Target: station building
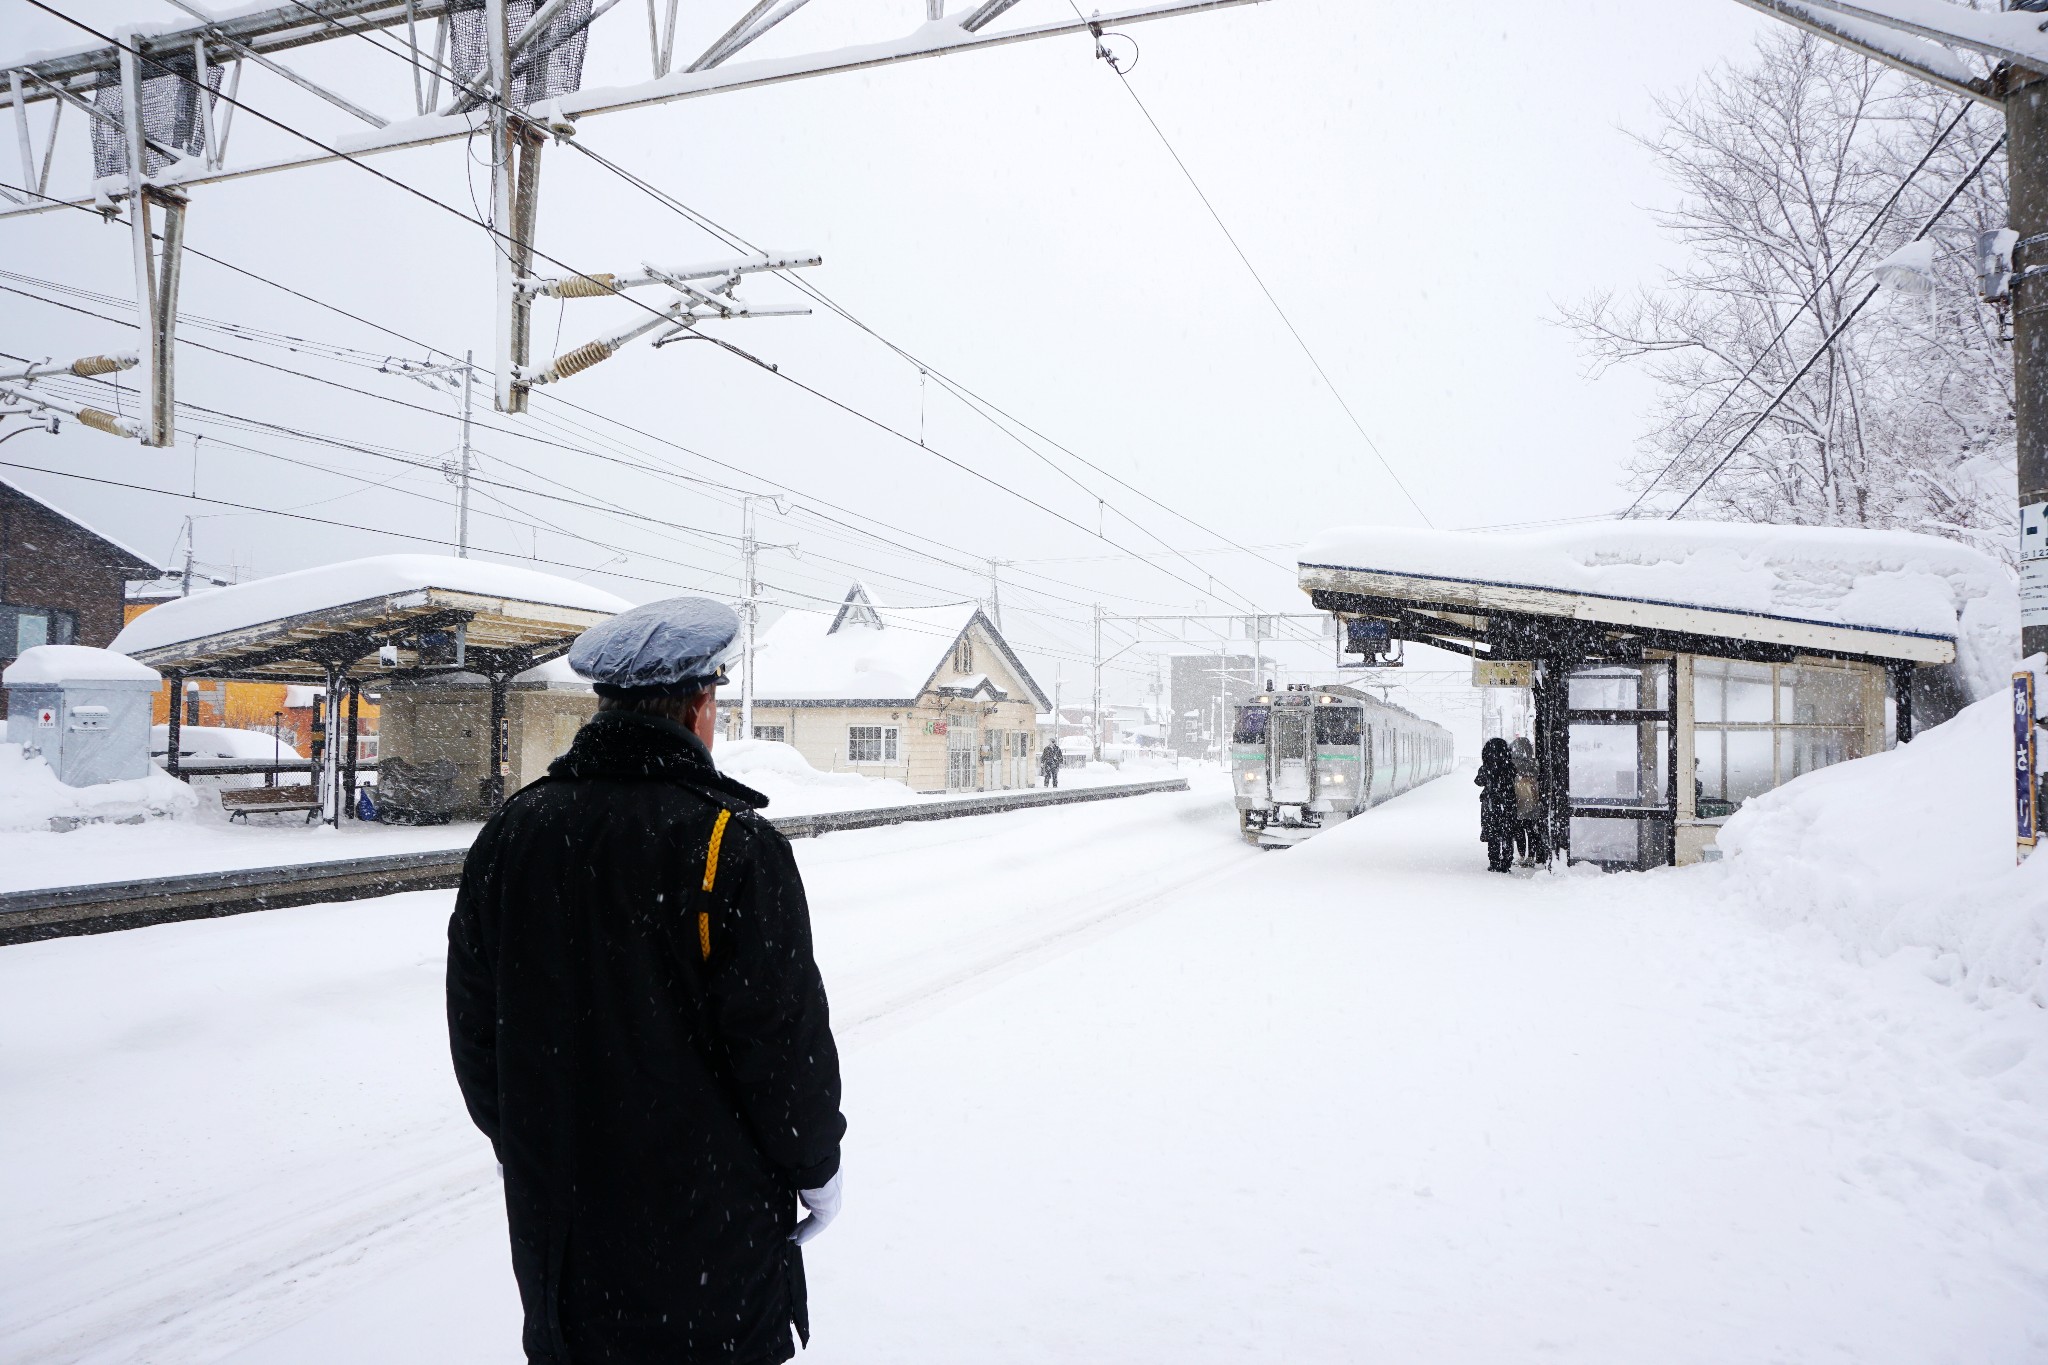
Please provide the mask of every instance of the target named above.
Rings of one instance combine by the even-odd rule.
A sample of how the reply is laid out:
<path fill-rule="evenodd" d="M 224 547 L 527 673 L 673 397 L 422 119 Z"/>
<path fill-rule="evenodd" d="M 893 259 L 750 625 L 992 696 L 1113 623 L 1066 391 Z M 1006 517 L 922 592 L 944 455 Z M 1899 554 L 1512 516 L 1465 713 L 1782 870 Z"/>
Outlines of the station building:
<path fill-rule="evenodd" d="M 1315 606 L 1338 616 L 1347 667 L 1395 667 L 1411 642 L 1472 657 L 1476 685 L 1528 688 L 1530 725 L 1551 845 L 1574 859 L 1622 869 L 1712 859 L 1719 826 L 1747 800 L 1809 771 L 1884 750 L 2004 685 L 2018 653 L 2018 601 L 2011 573 L 1998 561 L 1955 542 L 1908 533 L 1701 523 L 1611 522 L 1522 535 L 1353 528 L 1322 534 L 1302 551 L 1298 580 Z"/>
<path fill-rule="evenodd" d="M 1052 706 L 990 618 L 973 603 L 911 608 L 879 606 L 855 583 L 835 612 L 789 611 L 775 621 L 757 640 L 752 738 L 790 743 L 815 769 L 896 780 L 922 792 L 1017 789 L 1037 785 L 1038 716 Z M 731 739 L 739 737 L 738 677 L 720 699 Z"/>

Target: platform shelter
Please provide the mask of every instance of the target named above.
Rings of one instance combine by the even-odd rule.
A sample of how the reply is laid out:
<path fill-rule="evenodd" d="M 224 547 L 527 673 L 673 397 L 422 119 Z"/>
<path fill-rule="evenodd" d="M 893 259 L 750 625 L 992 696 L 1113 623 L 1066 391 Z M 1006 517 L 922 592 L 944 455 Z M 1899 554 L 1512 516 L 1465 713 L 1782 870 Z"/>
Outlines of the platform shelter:
<path fill-rule="evenodd" d="M 157 607 L 126 625 L 112 647 L 163 673 L 175 701 L 187 677 L 319 685 L 324 694 L 327 732 L 346 708 L 346 742 L 316 731 L 314 757 L 323 816 L 332 824 L 354 804 L 357 717 L 363 692 L 453 671 L 482 677 L 489 693 L 483 806 L 495 806 L 505 795 L 507 694 L 514 677 L 565 653 L 577 635 L 631 604 L 594 586 L 518 567 L 475 560 L 416 555 L 391 555 L 333 564 L 197 593 Z M 178 776 L 181 706 L 171 705 L 167 769 Z"/>
<path fill-rule="evenodd" d="M 1711 859 L 1720 825 L 1746 801 L 1811 770 L 1886 749 L 2000 685 L 2017 651 L 2017 599 L 2009 572 L 1993 559 L 1952 541 L 1905 533 L 1693 523 L 1608 522 L 1524 535 L 1360 527 L 1324 533 L 1301 551 L 1298 575 L 1313 604 L 1341 618 L 1340 663 L 1362 669 L 1396 666 L 1408 643 L 1471 656 L 1477 685 L 1529 687 L 1543 827 L 1554 853 L 1619 869 Z"/>

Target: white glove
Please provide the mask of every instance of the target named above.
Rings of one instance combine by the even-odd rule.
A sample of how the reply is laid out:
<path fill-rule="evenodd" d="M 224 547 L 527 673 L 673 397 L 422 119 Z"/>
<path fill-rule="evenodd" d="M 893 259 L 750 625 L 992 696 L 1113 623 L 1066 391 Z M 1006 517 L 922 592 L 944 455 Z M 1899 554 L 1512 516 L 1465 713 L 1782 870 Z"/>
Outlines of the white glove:
<path fill-rule="evenodd" d="M 818 1188 L 800 1191 L 799 1198 L 804 1207 L 810 1211 L 810 1216 L 801 1221 L 790 1237 L 800 1246 L 806 1244 L 824 1230 L 837 1216 L 841 1207 L 843 1172 L 837 1172 L 826 1184 Z"/>

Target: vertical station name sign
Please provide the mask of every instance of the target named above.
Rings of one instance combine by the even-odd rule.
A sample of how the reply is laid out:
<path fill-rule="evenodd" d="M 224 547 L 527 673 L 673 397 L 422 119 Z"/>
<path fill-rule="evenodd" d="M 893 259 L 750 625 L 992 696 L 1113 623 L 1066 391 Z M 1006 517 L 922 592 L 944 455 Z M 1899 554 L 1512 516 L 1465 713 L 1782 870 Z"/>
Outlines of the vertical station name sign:
<path fill-rule="evenodd" d="M 2035 676 L 2030 670 L 2013 674 L 2012 685 L 2013 732 L 2015 747 L 2015 802 L 2017 857 L 2022 862 L 2039 840 L 2037 791 L 2038 785 L 2035 707 Z"/>

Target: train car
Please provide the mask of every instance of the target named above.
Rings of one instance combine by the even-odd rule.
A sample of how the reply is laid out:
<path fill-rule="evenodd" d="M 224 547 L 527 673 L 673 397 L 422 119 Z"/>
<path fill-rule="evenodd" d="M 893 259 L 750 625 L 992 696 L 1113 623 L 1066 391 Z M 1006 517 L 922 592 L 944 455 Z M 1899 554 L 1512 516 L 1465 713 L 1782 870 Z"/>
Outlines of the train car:
<path fill-rule="evenodd" d="M 1353 687 L 1297 684 L 1257 696 L 1237 709 L 1232 739 L 1232 779 L 1241 829 L 1247 841 L 1267 847 L 1285 846 L 1450 771 L 1455 759 L 1454 742 L 1445 728 Z"/>

